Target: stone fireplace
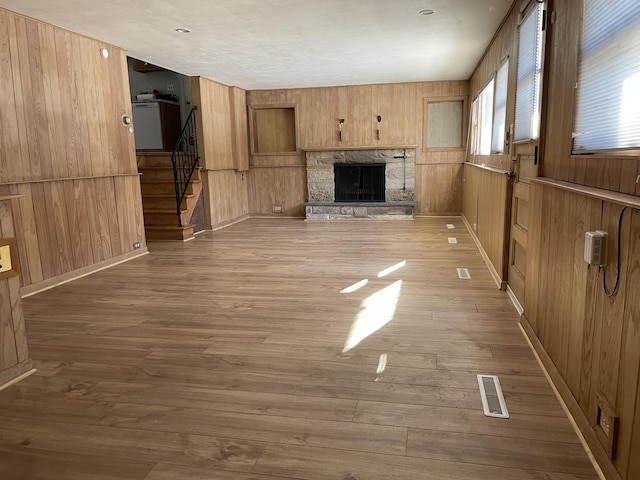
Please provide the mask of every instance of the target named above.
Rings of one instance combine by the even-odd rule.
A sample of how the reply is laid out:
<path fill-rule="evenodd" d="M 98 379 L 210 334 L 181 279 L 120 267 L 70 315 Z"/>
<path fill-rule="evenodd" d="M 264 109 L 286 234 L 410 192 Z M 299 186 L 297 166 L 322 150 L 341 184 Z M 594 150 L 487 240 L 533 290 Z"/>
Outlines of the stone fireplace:
<path fill-rule="evenodd" d="M 413 218 L 415 203 L 415 147 L 405 149 L 379 149 L 308 151 L 306 155 L 308 201 L 306 205 L 306 218 L 311 219 L 364 218 Z"/>

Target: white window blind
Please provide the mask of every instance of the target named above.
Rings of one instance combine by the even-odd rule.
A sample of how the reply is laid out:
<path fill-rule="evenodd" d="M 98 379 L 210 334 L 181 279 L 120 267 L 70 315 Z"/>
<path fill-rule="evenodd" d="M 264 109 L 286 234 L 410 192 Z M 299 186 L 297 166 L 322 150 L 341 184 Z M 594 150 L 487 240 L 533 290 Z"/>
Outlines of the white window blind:
<path fill-rule="evenodd" d="M 636 148 L 640 147 L 640 2 L 636 0 L 585 0 L 584 23 L 579 72 L 576 120 L 574 130 L 574 153 Z"/>
<path fill-rule="evenodd" d="M 507 59 L 498 70 L 496 75 L 495 86 L 494 113 L 493 126 L 492 147 L 492 151 L 496 153 L 503 153 L 504 149 L 505 137 L 506 109 L 507 99 L 508 75 L 509 61 Z"/>
<path fill-rule="evenodd" d="M 480 155 L 489 155 L 491 151 L 492 132 L 494 100 L 494 80 L 492 79 L 482 91 L 479 96 L 478 127 L 478 144 L 477 153 Z"/>
<path fill-rule="evenodd" d="M 523 20 L 519 27 L 518 70 L 517 77 L 516 106 L 514 141 L 534 140 L 538 138 L 540 121 L 540 93 L 542 66 L 542 47 L 543 37 L 542 33 L 543 17 L 543 4 L 534 2 L 534 6 L 527 11 Z"/>

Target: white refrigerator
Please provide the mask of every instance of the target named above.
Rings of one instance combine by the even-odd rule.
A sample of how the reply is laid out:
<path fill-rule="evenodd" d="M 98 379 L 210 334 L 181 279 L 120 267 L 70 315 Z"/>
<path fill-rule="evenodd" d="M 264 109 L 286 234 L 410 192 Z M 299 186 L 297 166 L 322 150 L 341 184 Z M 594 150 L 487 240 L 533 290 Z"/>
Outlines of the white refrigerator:
<path fill-rule="evenodd" d="M 133 119 L 135 142 L 136 150 L 163 150 L 162 125 L 160 111 L 160 106 L 158 102 L 147 102 L 143 103 L 136 103 L 132 104 L 133 110 Z"/>

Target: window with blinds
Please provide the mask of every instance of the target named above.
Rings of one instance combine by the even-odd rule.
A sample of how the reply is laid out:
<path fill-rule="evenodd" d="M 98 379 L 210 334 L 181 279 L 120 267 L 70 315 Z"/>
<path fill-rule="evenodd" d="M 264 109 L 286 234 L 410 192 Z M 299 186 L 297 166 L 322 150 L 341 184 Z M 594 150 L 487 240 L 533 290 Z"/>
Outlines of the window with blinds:
<path fill-rule="evenodd" d="M 634 149 L 640 148 L 640 3 L 636 0 L 584 0 L 584 22 L 579 71 L 576 119 L 574 129 L 574 153 L 582 153 Z"/>
<path fill-rule="evenodd" d="M 497 72 L 495 79 L 494 108 L 492 144 L 491 150 L 495 153 L 503 153 L 505 141 L 506 106 L 507 102 L 508 73 L 509 63 L 507 59 L 500 67 Z"/>
<path fill-rule="evenodd" d="M 515 123 L 514 140 L 519 141 L 535 140 L 539 137 L 540 117 L 540 97 L 542 73 L 543 30 L 543 21 L 544 11 L 543 4 L 534 1 L 532 6 L 526 12 L 522 21 L 519 26 L 519 40 L 517 78 Z"/>

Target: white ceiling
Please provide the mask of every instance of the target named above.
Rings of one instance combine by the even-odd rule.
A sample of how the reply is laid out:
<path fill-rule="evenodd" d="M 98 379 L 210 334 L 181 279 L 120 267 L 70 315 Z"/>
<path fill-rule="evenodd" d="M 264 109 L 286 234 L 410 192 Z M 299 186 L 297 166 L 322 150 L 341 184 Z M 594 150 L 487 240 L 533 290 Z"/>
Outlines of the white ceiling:
<path fill-rule="evenodd" d="M 511 4 L 512 0 L 0 0 L 0 6 L 124 48 L 129 55 L 190 76 L 199 75 L 246 89 L 263 89 L 465 79 L 469 77 Z M 429 17 L 418 14 L 422 9 L 432 9 L 436 12 Z M 192 29 L 191 34 L 179 34 L 174 30 L 181 27 Z"/>

